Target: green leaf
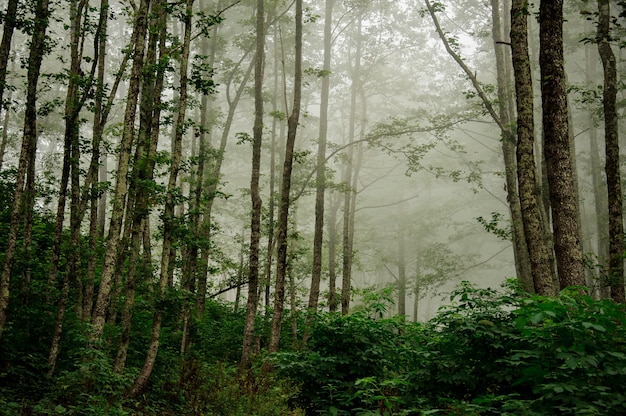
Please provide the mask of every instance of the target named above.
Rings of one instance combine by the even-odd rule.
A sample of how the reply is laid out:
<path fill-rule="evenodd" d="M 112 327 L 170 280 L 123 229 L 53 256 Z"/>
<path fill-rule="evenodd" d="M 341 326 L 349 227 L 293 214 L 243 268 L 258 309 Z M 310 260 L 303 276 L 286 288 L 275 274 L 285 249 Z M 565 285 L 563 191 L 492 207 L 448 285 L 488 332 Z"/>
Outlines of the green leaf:
<path fill-rule="evenodd" d="M 544 313 L 543 312 L 539 312 L 533 315 L 532 315 L 530 319 L 533 324 L 537 324 L 542 321 L 543 321 L 544 317 Z"/>
<path fill-rule="evenodd" d="M 586 329 L 590 329 L 590 328 L 600 332 L 606 332 L 606 328 L 600 325 L 591 323 L 592 322 L 583 322 L 582 324 Z"/>

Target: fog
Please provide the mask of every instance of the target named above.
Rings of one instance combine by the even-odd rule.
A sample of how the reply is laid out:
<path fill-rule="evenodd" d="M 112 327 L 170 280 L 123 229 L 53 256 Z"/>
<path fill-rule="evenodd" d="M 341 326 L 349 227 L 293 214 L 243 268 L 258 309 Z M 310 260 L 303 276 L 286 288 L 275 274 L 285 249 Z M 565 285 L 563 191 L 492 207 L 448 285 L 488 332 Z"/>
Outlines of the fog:
<path fill-rule="evenodd" d="M 466 73 L 446 50 L 423 1 L 352 0 L 332 2 L 330 69 L 323 68 L 325 1 L 304 3 L 302 105 L 296 138 L 289 218 L 289 291 L 296 290 L 294 308 L 305 308 L 312 274 L 317 158 L 322 113 L 327 114 L 325 206 L 320 308 L 328 308 L 330 233 L 335 234 L 337 288 L 341 288 L 344 222 L 352 212 L 355 226 L 346 228 L 353 238 L 351 276 L 353 307 L 365 304 L 368 293 L 388 293 L 387 316 L 398 313 L 398 280 L 403 272 L 406 280 L 406 314 L 410 319 L 428 320 L 460 281 L 467 280 L 484 287 L 499 285 L 516 274 L 501 132 Z M 183 221 L 192 220 L 199 157 L 206 157 L 205 185 L 217 181 L 216 194 L 202 195 L 203 204 L 212 201 L 202 220 L 208 229 L 208 295 L 217 294 L 242 306 L 239 289 L 246 293 L 250 232 L 251 148 L 254 118 L 255 2 L 196 1 L 193 7 L 189 73 L 191 81 L 184 121 L 176 216 Z M 293 107 L 294 75 L 294 2 L 266 1 L 265 56 L 262 85 L 264 104 L 260 189 L 262 200 L 261 268 L 268 266 L 269 241 L 270 221 L 276 221 L 288 117 Z M 69 79 L 71 44 L 68 40 L 68 16 L 62 3 L 54 5 L 38 91 L 37 182 L 47 189 L 36 205 L 52 213 L 57 209 L 64 152 L 64 108 Z M 566 57 L 579 178 L 585 249 L 597 253 L 597 229 L 588 142 L 590 128 L 597 128 L 581 88 L 599 83 L 598 59 L 581 40 L 594 28 L 580 11 L 584 3 L 573 2 L 567 6 Z M 473 74 L 493 106 L 499 105 L 495 52 L 498 47 L 510 59 L 506 10 L 501 38 L 492 37 L 492 8 L 485 2 L 465 0 L 435 4 L 445 39 Z M 176 115 L 180 102 L 180 72 L 184 27 L 179 10 L 168 17 L 166 47 L 172 58 L 167 64 L 154 176 L 157 188 L 149 205 L 154 273 L 158 272 L 163 234 L 164 190 L 172 167 L 173 138 L 177 133 Z M 6 82 L 3 139 L 3 170 L 18 165 L 22 135 L 29 39 L 25 30 L 14 34 Z M 100 150 L 100 222 L 108 231 L 117 172 L 119 145 L 124 127 L 124 110 L 130 81 L 128 65 L 113 96 Z M 111 91 L 133 32 L 132 14 L 141 6 L 129 1 L 110 3 L 105 54 L 104 95 Z M 90 159 L 95 90 L 87 91 L 83 80 L 85 106 L 81 111 L 76 187 L 84 185 Z M 80 73 L 95 73 L 94 35 L 97 15 L 96 7 L 85 14 Z M 173 279 L 180 283 L 185 261 L 184 240 L 194 232 L 190 227 L 179 233 Z M 537 80 L 538 29 L 535 19 L 530 19 L 530 46 L 534 75 Z M 222 21 L 201 32 L 202 18 L 215 13 Z M 322 80 L 327 76 L 330 84 L 328 108 L 322 104 Z M 201 82 L 214 81 L 210 95 L 201 94 Z M 200 155 L 200 136 L 207 137 L 206 156 Z M 354 205 L 345 209 L 345 194 L 353 197 Z M 90 219 L 83 217 L 82 231 L 88 233 Z M 138 133 L 140 113 L 136 114 L 134 135 Z M 273 279 L 275 264 L 269 263 Z M 69 226 L 69 211 L 63 221 Z M 508 98 L 512 99 L 510 77 Z"/>

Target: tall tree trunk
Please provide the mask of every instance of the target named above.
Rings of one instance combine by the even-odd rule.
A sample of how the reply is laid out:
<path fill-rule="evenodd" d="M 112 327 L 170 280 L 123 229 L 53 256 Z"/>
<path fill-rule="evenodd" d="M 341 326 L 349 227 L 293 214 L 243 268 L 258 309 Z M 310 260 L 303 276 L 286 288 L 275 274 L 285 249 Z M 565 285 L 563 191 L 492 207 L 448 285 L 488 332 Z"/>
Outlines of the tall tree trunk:
<path fill-rule="evenodd" d="M 434 9 L 429 0 L 424 0 L 437 32 L 447 52 L 458 64 L 468 77 L 487 111 L 501 130 L 502 140 L 502 147 L 505 169 L 505 183 L 512 225 L 513 243 L 516 271 L 518 276 L 531 276 L 529 253 L 526 242 L 521 214 L 521 208 L 517 191 L 514 139 L 510 129 L 510 120 L 503 120 L 494 107 L 484 91 L 475 74 L 465 63 L 450 45 L 447 37 L 440 25 Z M 496 47 L 496 58 L 500 60 L 498 73 L 500 78 L 504 80 L 503 55 Z M 504 88 L 499 88 L 499 94 L 504 95 L 500 101 L 504 111 L 507 109 L 506 100 L 507 95 Z M 499 29 L 494 29 L 494 36 L 501 36 Z M 497 5 L 492 8 L 492 12 L 500 10 Z M 499 23 L 499 13 L 494 18 Z M 497 43 L 500 39 L 494 39 Z"/>
<path fill-rule="evenodd" d="M 104 128 L 104 87 L 106 67 L 106 56 L 108 20 L 109 0 L 100 0 L 100 18 L 98 34 L 95 39 L 94 49 L 98 58 L 97 63 L 97 75 L 94 99 L 94 109 L 92 131 L 92 153 L 85 186 L 89 185 L 90 216 L 89 223 L 89 250 L 91 254 L 88 259 L 87 276 L 83 299 L 83 319 L 87 321 L 91 319 L 95 287 L 96 257 L 95 253 L 98 240 L 98 196 L 99 192 L 98 179 L 98 172 L 102 154 L 100 150 Z M 127 62 L 127 54 L 124 61 Z M 117 85 L 113 87 L 117 89 Z"/>
<path fill-rule="evenodd" d="M 10 52 L 13 35 L 16 25 L 17 12 L 18 4 L 18 0 L 8 0 L 7 6 L 3 16 L 3 30 L 2 39 L 0 42 L 0 115 L 3 109 L 8 112 L 8 105 L 6 109 L 5 108 L 3 100 L 4 96 L 4 92 L 6 85 L 6 79 L 8 63 L 10 58 Z M 3 156 L 4 151 L 0 155 L 0 161 Z"/>
<path fill-rule="evenodd" d="M 185 118 L 188 95 L 187 96 L 188 80 L 188 69 L 190 50 L 192 23 L 193 6 L 194 0 L 186 0 L 186 9 L 183 17 L 184 25 L 183 46 L 180 59 L 180 84 L 179 88 L 180 94 L 176 124 L 176 132 L 172 146 L 172 158 L 164 212 L 163 217 L 164 228 L 163 241 L 163 251 L 168 251 L 174 247 L 174 234 L 176 219 L 175 207 L 180 204 L 175 196 L 179 191 L 182 195 L 182 190 L 177 184 L 180 178 L 179 173 L 181 169 L 182 153 L 182 145 L 186 122 Z M 195 286 L 194 276 L 192 272 L 192 276 L 185 276 L 188 280 L 182 283 L 191 292 Z M 184 317 L 188 322 L 191 305 L 185 304 L 183 308 Z M 184 354 L 187 347 L 183 342 L 180 354 Z"/>
<path fill-rule="evenodd" d="M 277 130 L 280 130 L 282 140 L 284 132 L 283 120 L 275 116 L 272 120 L 270 148 L 269 196 L 268 206 L 267 231 L 268 236 L 263 284 L 259 285 L 259 291 L 264 290 L 265 312 L 266 316 L 269 320 L 270 306 L 271 279 L 275 248 L 275 206 L 276 172 L 277 134 Z M 276 115 L 280 112 L 278 102 L 279 104 L 280 84 L 279 79 L 280 71 L 278 70 L 279 64 L 279 42 L 275 41 L 273 55 L 273 81 L 272 110 Z M 278 29 L 275 25 L 273 33 L 273 39 L 278 39 Z M 277 128 L 280 122 L 280 129 Z"/>
<path fill-rule="evenodd" d="M 141 80 L 141 73 L 144 62 L 144 55 L 150 0 L 141 0 L 135 19 L 132 38 L 133 60 L 130 77 L 127 97 L 122 136 L 120 143 L 116 181 L 113 199 L 112 215 L 110 219 L 108 236 L 106 242 L 105 256 L 98 294 L 92 317 L 92 332 L 90 336 L 91 343 L 96 343 L 102 336 L 110 298 L 110 294 L 118 258 L 118 250 L 120 246 L 120 237 L 125 208 L 125 201 L 128 191 L 128 179 L 129 165 L 135 132 L 134 125 Z"/>
<path fill-rule="evenodd" d="M 542 0 L 540 6 L 540 52 L 541 86 L 543 110 L 544 154 L 546 159 L 554 237 L 554 244 L 560 288 L 575 285 L 583 286 L 585 282 L 582 247 L 580 240 L 579 208 L 575 196 L 572 162 L 572 156 L 570 152 L 567 97 L 563 50 L 563 0 Z"/>
<path fill-rule="evenodd" d="M 251 364 L 251 356 L 254 351 L 255 343 L 255 323 L 258 300 L 259 260 L 260 231 L 262 203 L 259 190 L 261 152 L 263 129 L 263 76 L 265 37 L 264 18 L 264 0 L 257 0 L 256 33 L 255 78 L 255 117 L 253 129 L 252 160 L 252 168 L 250 189 L 252 206 L 251 217 L 248 289 L 248 295 L 243 337 L 241 367 L 245 369 L 249 368 Z"/>
<path fill-rule="evenodd" d="M 269 346 L 269 352 L 277 352 L 279 346 L 284 304 L 285 280 L 287 272 L 288 236 L 288 229 L 293 158 L 297 128 L 300 114 L 302 78 L 302 0 L 296 0 L 295 25 L 296 30 L 295 51 L 294 86 L 293 108 L 288 120 L 288 129 L 281 187 L 277 237 L 277 265 L 274 309 Z"/>
<path fill-rule="evenodd" d="M 27 78 L 27 90 L 22 144 L 20 154 L 10 219 L 10 225 L 7 237 L 3 269 L 0 279 L 0 339 L 7 319 L 10 290 L 10 279 L 16 252 L 17 240 L 22 211 L 26 174 L 34 160 L 37 146 L 37 86 L 40 74 L 43 57 L 45 53 L 45 43 L 46 31 L 48 26 L 49 0 L 37 0 L 35 17 L 28 61 Z"/>
<path fill-rule="evenodd" d="M 503 159 L 505 166 L 505 175 L 507 195 L 512 225 L 514 251 L 516 262 L 517 275 L 526 289 L 534 292 L 531 264 L 525 232 L 517 181 L 517 165 L 515 155 L 515 136 L 510 126 L 512 117 L 511 108 L 513 104 L 508 101 L 511 97 L 510 86 L 507 82 L 507 75 L 510 71 L 510 64 L 506 61 L 502 41 L 504 37 L 500 12 L 500 0 L 491 0 L 492 12 L 492 35 L 496 60 L 497 76 L 498 113 L 501 128 Z"/>
<path fill-rule="evenodd" d="M 167 27 L 166 23 L 167 15 L 165 8 L 164 0 L 157 0 L 154 5 L 154 30 L 158 32 L 158 42 L 159 56 L 158 61 L 162 63 L 158 68 L 154 82 L 152 94 L 147 94 L 141 98 L 149 100 L 151 95 L 154 100 L 150 122 L 150 135 L 152 136 L 149 159 L 153 159 L 156 153 L 156 145 L 160 132 L 161 93 L 164 85 L 165 67 L 164 63 L 168 60 L 169 52 L 166 46 L 167 32 Z M 136 396 L 145 388 L 154 367 L 159 349 L 164 311 L 162 306 L 157 305 L 154 312 L 150 338 L 143 366 L 130 391 L 130 396 Z M 159 302 L 164 299 L 168 285 L 171 267 L 169 253 L 164 251 L 162 255 L 156 294 L 156 298 Z M 153 86 L 149 79 L 143 79 L 147 86 Z M 151 107 L 146 104 L 146 108 Z M 147 118 L 147 111 L 145 117 Z"/>
<path fill-rule="evenodd" d="M 329 284 L 329 295 L 328 297 L 329 311 L 334 312 L 337 310 L 338 302 L 336 294 L 336 289 L 337 271 L 336 273 L 337 263 L 336 256 L 337 250 L 337 213 L 341 202 L 339 193 L 331 192 L 330 196 L 331 204 L 328 216 L 327 224 L 328 244 L 328 262 Z"/>
<path fill-rule="evenodd" d="M 552 272 L 550 252 L 551 248 L 546 245 L 540 203 L 538 196 L 539 190 L 536 175 L 536 169 L 534 151 L 534 112 L 532 79 L 528 46 L 528 31 L 527 22 L 529 14 L 526 0 L 513 0 L 511 11 L 511 40 L 512 58 L 515 75 L 515 82 L 517 109 L 517 174 L 522 217 L 525 236 L 530 258 L 532 289 L 541 295 L 555 295 L 557 291 L 556 279 Z"/>
<path fill-rule="evenodd" d="M 608 274 L 612 300 L 618 302 L 625 303 L 624 280 L 624 234 L 620 164 L 617 103 L 617 73 L 615 56 L 609 42 L 610 36 L 610 22 L 611 16 L 609 0 L 598 0 L 599 19 L 597 37 L 599 54 L 602 61 L 604 73 L 603 101 L 605 134 L 605 151 L 606 155 L 605 170 L 607 183 L 608 197 L 609 249 L 609 267 Z"/>
<path fill-rule="evenodd" d="M 343 242 L 342 285 L 341 301 L 342 309 L 342 314 L 348 314 L 351 294 L 351 270 L 353 254 L 351 247 L 351 222 L 353 207 L 351 206 L 352 196 L 357 190 L 351 188 L 353 176 L 354 150 L 352 144 L 355 140 L 357 105 L 357 97 L 361 81 L 362 39 L 361 41 L 363 16 L 360 12 L 357 19 L 356 47 L 351 77 L 350 107 L 348 139 L 349 146 L 343 181 L 346 187 L 346 191 L 344 195 Z"/>
<path fill-rule="evenodd" d="M 164 11 L 161 4 L 156 2 L 153 6 L 154 12 L 145 57 L 145 67 L 142 77 L 141 99 L 139 106 L 139 126 L 133 166 L 130 181 L 129 192 L 133 195 L 129 198 L 127 222 L 131 224 L 128 254 L 128 267 L 124 289 L 124 301 L 121 322 L 121 335 L 114 367 L 115 372 L 121 372 L 125 365 L 129 343 L 137 282 L 139 278 L 151 276 L 151 261 L 145 263 L 141 261 L 140 253 L 145 234 L 150 206 L 151 193 L 159 135 L 158 121 L 161 112 L 158 107 L 163 86 L 164 71 L 160 67 L 164 65 L 157 55 L 157 46 L 162 46 L 166 35 Z M 188 58 L 187 40 L 186 36 L 183 40 L 183 49 L 181 55 L 181 72 L 187 63 L 183 59 Z M 164 237 L 164 253 L 170 243 L 165 240 L 171 237 L 170 229 L 164 224 Z M 181 96 L 179 111 L 185 107 L 186 100 Z M 171 175 L 174 171 L 176 155 L 172 155 Z M 181 95 L 186 86 L 181 80 Z M 160 59 L 166 54 L 162 49 Z M 166 213 L 168 207 L 166 196 Z"/>
<path fill-rule="evenodd" d="M 405 237 L 404 228 L 400 228 L 397 238 L 398 246 L 398 316 L 406 316 L 406 295 L 407 283 L 406 268 Z"/>
<path fill-rule="evenodd" d="M 326 178 L 326 151 L 328 124 L 328 112 L 330 89 L 330 71 L 332 47 L 332 13 L 335 0 L 326 0 L 325 11 L 324 40 L 324 57 L 320 104 L 320 113 L 318 146 L 317 153 L 316 176 L 315 222 L 313 246 L 313 259 L 311 285 L 308 306 L 311 311 L 316 311 L 319 298 L 322 264 L 323 229 L 324 225 L 324 213 Z"/>
<path fill-rule="evenodd" d="M 0 105 L 5 111 L 2 118 L 2 136 L 0 142 L 0 171 L 2 171 L 4 164 L 4 159 L 9 136 L 8 131 L 9 127 L 10 115 L 10 106 L 7 104 L 10 102 L 13 95 L 11 89 L 9 89 L 6 106 Z M 11 80 L 15 79 L 15 68 L 16 54 L 11 54 L 10 58 L 11 62 L 11 74 L 12 72 Z M 5 78 L 4 82 L 8 84 L 10 81 Z M 1 115 L 1 109 L 0 112 Z"/>

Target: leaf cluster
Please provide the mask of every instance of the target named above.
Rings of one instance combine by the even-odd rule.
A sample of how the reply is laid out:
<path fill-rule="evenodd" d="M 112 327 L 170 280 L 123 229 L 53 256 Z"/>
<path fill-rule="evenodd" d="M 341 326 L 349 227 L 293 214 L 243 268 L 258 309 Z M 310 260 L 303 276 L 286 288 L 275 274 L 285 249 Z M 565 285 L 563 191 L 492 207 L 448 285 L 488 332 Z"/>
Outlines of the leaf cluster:
<path fill-rule="evenodd" d="M 298 400 L 302 407 L 320 414 L 435 414 L 526 415 L 583 414 L 610 415 L 626 413 L 626 397 L 622 388 L 626 378 L 626 339 L 624 307 L 607 300 L 593 300 L 576 288 L 566 289 L 556 299 L 527 294 L 510 283 L 504 290 L 482 289 L 465 282 L 451 296 L 452 305 L 444 308 L 427 324 L 411 323 L 390 319 L 377 320 L 360 313 L 348 316 L 322 315 L 311 329 L 311 337 L 306 351 L 284 352 L 272 358 L 280 372 L 303 385 Z"/>

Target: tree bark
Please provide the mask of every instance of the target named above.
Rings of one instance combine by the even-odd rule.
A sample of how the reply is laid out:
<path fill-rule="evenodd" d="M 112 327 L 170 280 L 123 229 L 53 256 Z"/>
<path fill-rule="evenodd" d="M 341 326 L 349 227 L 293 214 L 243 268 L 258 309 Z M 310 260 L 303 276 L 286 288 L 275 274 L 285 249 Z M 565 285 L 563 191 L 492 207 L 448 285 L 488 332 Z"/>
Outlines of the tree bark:
<path fill-rule="evenodd" d="M 36 4 L 36 11 L 28 61 L 27 78 L 27 90 L 22 144 L 19 159 L 15 188 L 11 210 L 10 225 L 7 237 L 4 262 L 0 283 L 0 339 L 7 319 L 10 290 L 10 279 L 15 258 L 19 226 L 22 216 L 22 206 L 25 190 L 25 181 L 29 165 L 33 163 L 37 145 L 37 89 L 43 57 L 45 53 L 45 43 L 46 31 L 48 26 L 49 0 L 38 0 Z"/>
<path fill-rule="evenodd" d="M 325 199 L 326 177 L 326 153 L 328 122 L 328 112 L 330 89 L 330 75 L 332 44 L 332 13 L 335 0 L 326 0 L 325 13 L 324 36 L 324 57 L 320 104 L 320 110 L 319 133 L 317 153 L 316 174 L 315 223 L 314 229 L 312 274 L 308 308 L 312 311 L 316 310 L 319 298 L 322 267 L 322 255 Z"/>
<path fill-rule="evenodd" d="M 488 113 L 501 130 L 503 159 L 505 168 L 505 183 L 512 225 L 513 244 L 516 272 L 519 277 L 528 281 L 531 274 L 530 265 L 530 260 L 526 243 L 521 213 L 521 208 L 517 191 L 516 169 L 514 136 L 511 131 L 510 122 L 510 116 L 507 117 L 508 108 L 505 81 L 504 57 L 497 44 L 495 49 L 498 69 L 499 85 L 498 90 L 501 114 L 495 109 L 478 80 L 475 73 L 465 63 L 450 45 L 446 35 L 441 28 L 434 9 L 428 0 L 424 0 L 437 32 L 447 52 L 467 75 Z M 498 1 L 494 1 L 495 5 L 492 9 L 494 23 L 493 42 L 498 42 L 501 35 Z"/>
<path fill-rule="evenodd" d="M 288 120 L 288 128 L 281 187 L 277 237 L 277 265 L 274 310 L 269 346 L 269 352 L 277 352 L 279 346 L 284 304 L 285 284 L 288 267 L 288 231 L 291 183 L 295 142 L 300 113 L 302 78 L 302 0 L 296 0 L 295 25 L 296 30 L 295 51 L 294 86 L 293 108 Z"/>
<path fill-rule="evenodd" d="M 263 126 L 263 76 L 265 37 L 264 18 L 264 0 L 257 0 L 256 33 L 255 78 L 255 117 L 253 129 L 252 160 L 252 168 L 250 189 L 252 206 L 251 217 L 248 292 L 246 314 L 244 328 L 241 367 L 247 370 L 251 365 L 251 357 L 255 347 L 255 323 L 258 300 L 259 258 L 260 232 L 262 202 L 259 189 L 261 153 Z"/>
<path fill-rule="evenodd" d="M 137 10 L 134 25 L 132 38 L 133 58 L 127 97 L 122 136 L 120 143 L 116 181 L 113 199 L 112 214 L 110 220 L 103 268 L 101 275 L 99 290 L 92 317 L 92 330 L 90 336 L 90 341 L 93 345 L 98 342 L 103 334 L 105 321 L 109 304 L 112 285 L 118 258 L 118 250 L 120 246 L 121 234 L 125 208 L 125 202 L 128 191 L 128 176 L 131 153 L 135 132 L 134 126 L 140 87 L 141 73 L 144 62 L 144 55 L 150 0 L 142 0 Z"/>
<path fill-rule="evenodd" d="M 6 79 L 8 63 L 10 58 L 10 52 L 13 35 L 16 25 L 18 0 L 9 0 L 3 18 L 3 30 L 2 39 L 0 42 L 0 115 L 3 109 L 8 112 L 8 105 L 6 109 L 5 108 L 3 100 L 4 96 L 4 91 L 6 87 Z M 0 161 L 5 153 L 4 152 L 0 153 Z"/>
<path fill-rule="evenodd" d="M 398 316 L 406 316 L 406 291 L 407 287 L 406 264 L 405 234 L 403 228 L 400 228 L 398 235 L 398 283 Z"/>
<path fill-rule="evenodd" d="M 148 159 L 153 161 L 156 154 L 156 145 L 160 132 L 161 95 L 164 84 L 165 68 L 169 53 L 166 43 L 167 37 L 167 15 L 163 0 L 157 0 L 154 5 L 154 31 L 158 34 L 159 64 L 154 81 L 150 77 L 144 78 L 145 88 L 153 89 L 153 93 L 142 96 L 142 100 L 148 101 L 153 97 L 154 103 L 153 108 L 146 102 L 143 110 L 151 109 L 147 111 L 142 115 L 145 119 L 144 123 L 150 123 L 149 133 L 152 137 Z M 159 349 L 164 311 L 162 306 L 156 304 L 154 312 L 150 338 L 143 366 L 130 391 L 130 396 L 136 396 L 145 388 L 154 367 Z M 160 273 L 156 291 L 157 302 L 163 301 L 165 296 L 170 274 L 170 252 L 162 252 Z M 146 244 L 144 244 L 144 253 L 146 250 Z M 149 217 L 144 219 L 147 223 Z M 150 229 L 146 227 L 146 232 Z"/>
<path fill-rule="evenodd" d="M 572 156 L 570 151 L 567 94 L 564 66 L 563 43 L 563 0 L 542 0 L 540 6 L 539 22 L 540 26 L 540 53 L 541 85 L 543 112 L 544 152 L 546 161 L 553 226 L 555 255 L 561 289 L 572 285 L 583 286 L 585 282 L 582 247 L 580 240 L 579 208 L 575 196 L 572 162 Z"/>
<path fill-rule="evenodd" d="M 606 156 L 605 167 L 608 195 L 609 250 L 609 265 L 608 274 L 611 296 L 614 301 L 621 303 L 625 303 L 624 278 L 624 235 L 620 163 L 617 102 L 617 76 L 616 59 L 610 44 L 610 22 L 611 16 L 609 0 L 598 0 L 599 21 L 597 31 L 598 51 L 602 61 L 604 76 L 603 102 L 605 133 L 605 150 Z"/>
<path fill-rule="evenodd" d="M 512 60 L 514 69 L 517 110 L 517 147 L 516 151 L 518 187 L 525 236 L 530 258 L 532 289 L 541 295 L 555 295 L 557 291 L 555 277 L 552 272 L 550 252 L 551 248 L 547 246 L 544 236 L 544 230 L 538 197 L 539 189 L 536 176 L 536 169 L 534 151 L 534 111 L 532 79 L 528 46 L 528 31 L 527 22 L 529 14 L 526 0 L 513 0 L 511 11 L 511 38 Z"/>

